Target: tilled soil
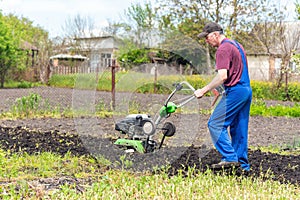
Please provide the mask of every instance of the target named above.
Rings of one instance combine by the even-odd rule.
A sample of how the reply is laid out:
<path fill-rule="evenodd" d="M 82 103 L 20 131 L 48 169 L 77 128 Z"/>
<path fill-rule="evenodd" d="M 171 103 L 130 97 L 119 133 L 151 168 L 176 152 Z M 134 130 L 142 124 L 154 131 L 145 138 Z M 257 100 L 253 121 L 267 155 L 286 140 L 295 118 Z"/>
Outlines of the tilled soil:
<path fill-rule="evenodd" d="M 211 143 L 206 125 L 209 116 L 202 114 L 188 114 L 180 113 L 172 115 L 170 119 L 176 126 L 177 130 L 173 138 L 168 138 L 161 149 L 145 154 L 135 153 L 125 153 L 124 149 L 113 144 L 114 140 L 122 136 L 114 130 L 114 123 L 123 116 L 116 115 L 112 117 L 100 118 L 87 117 L 55 119 L 51 118 L 6 120 L 0 120 L 0 148 L 14 152 L 26 152 L 30 154 L 38 152 L 53 152 L 63 155 L 68 152 L 77 155 L 91 155 L 96 158 L 101 155 L 111 161 L 111 168 L 124 168 L 134 171 L 152 170 L 170 164 L 169 175 L 175 174 L 180 170 L 187 172 L 188 168 L 195 167 L 200 174 L 212 166 L 211 165 L 220 161 L 220 156 Z M 288 150 L 295 144 L 299 144 L 300 134 L 300 118 L 274 117 L 269 118 L 259 117 L 251 117 L 249 127 L 249 159 L 252 169 L 246 176 L 254 176 L 269 175 L 269 178 L 283 182 L 288 182 L 299 185 L 300 179 L 300 156 L 292 155 L 282 155 L 263 152 L 253 147 L 276 145 L 281 146 Z M 24 96 L 32 92 L 38 93 L 49 100 L 50 104 L 66 108 L 71 107 L 74 100 L 74 91 L 68 89 L 46 88 L 1 90 L 0 110 L 4 112 L 8 110 L 16 98 Z M 80 183 L 88 181 L 67 177 L 36 180 L 33 184 L 41 184 L 51 188 L 58 188 L 61 183 Z M 155 102 L 162 103 L 166 96 L 138 96 L 131 94 L 130 98 L 143 105 L 151 105 Z M 95 92 L 94 98 L 102 103 L 111 101 L 111 93 L 101 92 Z M 211 99 L 203 99 L 196 102 L 203 108 L 207 108 Z M 130 165 L 124 165 L 124 154 L 126 160 L 130 161 Z M 152 106 L 145 106 L 146 111 Z M 237 174 L 241 174 L 241 170 L 238 169 Z M 78 186 L 77 190 L 83 190 Z M 161 141 L 158 136 L 157 141 Z"/>

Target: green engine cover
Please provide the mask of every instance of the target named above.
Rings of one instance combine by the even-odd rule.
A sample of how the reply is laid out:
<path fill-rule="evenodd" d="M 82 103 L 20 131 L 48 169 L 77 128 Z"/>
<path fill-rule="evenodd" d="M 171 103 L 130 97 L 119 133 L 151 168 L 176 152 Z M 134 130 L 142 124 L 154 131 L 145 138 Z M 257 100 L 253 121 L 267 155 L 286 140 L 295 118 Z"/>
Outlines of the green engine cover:
<path fill-rule="evenodd" d="M 176 111 L 177 107 L 177 105 L 175 103 L 171 102 L 170 102 L 166 105 L 168 106 L 163 106 L 160 110 L 160 116 L 163 117 L 167 116 L 168 114 L 173 113 Z"/>
<path fill-rule="evenodd" d="M 120 139 L 116 140 L 114 144 L 122 146 L 132 147 L 133 148 L 137 151 L 141 153 L 144 153 L 145 151 L 143 144 L 143 141 L 139 140 L 123 139 Z"/>

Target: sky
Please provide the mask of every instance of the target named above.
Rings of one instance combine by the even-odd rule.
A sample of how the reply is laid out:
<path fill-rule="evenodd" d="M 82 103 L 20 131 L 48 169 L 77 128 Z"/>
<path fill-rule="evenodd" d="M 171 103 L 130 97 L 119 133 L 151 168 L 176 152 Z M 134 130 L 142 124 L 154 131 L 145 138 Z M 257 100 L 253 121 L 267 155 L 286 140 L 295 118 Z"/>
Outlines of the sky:
<path fill-rule="evenodd" d="M 50 37 L 54 37 L 63 35 L 63 30 L 62 28 L 65 24 L 67 20 L 72 19 L 78 14 L 83 17 L 87 17 L 92 18 L 94 23 L 95 27 L 100 29 L 108 25 L 108 19 L 112 21 L 120 21 L 121 17 L 125 10 L 131 6 L 132 4 L 136 4 L 138 2 L 143 3 L 147 1 L 143 0 L 0 0 L 0 9 L 4 15 L 5 14 L 12 13 L 20 17 L 25 17 L 32 21 L 34 25 L 38 25 L 48 31 L 50 35 Z M 273 0 L 277 1 L 280 6 L 288 5 L 290 11 L 294 11 L 294 2 L 297 0 Z"/>
<path fill-rule="evenodd" d="M 50 37 L 55 37 L 61 35 L 63 31 L 62 27 L 63 27 L 68 19 L 72 19 L 78 14 L 83 17 L 88 17 L 92 18 L 95 24 L 95 27 L 105 27 L 108 23 L 108 19 L 111 20 L 116 21 L 120 20 L 121 16 L 127 8 L 137 1 L 133 0 L 0 0 L 0 8 L 3 14 L 13 13 L 15 15 L 21 17 L 25 17 L 32 21 L 34 25 L 38 25 L 50 33 Z"/>

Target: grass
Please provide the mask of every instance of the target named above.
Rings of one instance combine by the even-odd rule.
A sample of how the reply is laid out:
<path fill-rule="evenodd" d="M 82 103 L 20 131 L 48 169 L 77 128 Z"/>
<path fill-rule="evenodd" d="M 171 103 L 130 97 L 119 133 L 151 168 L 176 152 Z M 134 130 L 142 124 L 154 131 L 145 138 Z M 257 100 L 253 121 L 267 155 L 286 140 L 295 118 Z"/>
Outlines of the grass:
<path fill-rule="evenodd" d="M 86 111 L 81 109 L 76 109 L 66 108 L 62 111 L 59 106 L 52 106 L 48 103 L 48 99 L 44 99 L 38 94 L 32 93 L 27 96 L 24 96 L 16 99 L 14 103 L 11 107 L 9 111 L 0 113 L 0 118 L 5 119 L 27 118 L 48 117 L 60 118 L 61 117 L 92 116 L 90 115 L 101 117 L 108 117 L 119 113 L 113 113 L 113 110 L 110 105 L 106 105 L 103 101 L 98 102 L 95 106 L 95 112 Z M 277 105 L 271 106 L 267 106 L 265 102 L 261 100 L 254 99 L 251 105 L 250 114 L 252 116 L 259 116 L 268 117 L 275 116 L 296 117 L 300 117 L 300 104 L 296 103 L 292 106 Z M 139 104 L 133 100 L 134 101 L 128 102 L 131 113 L 139 112 L 139 110 L 142 110 L 143 106 Z M 212 110 L 201 109 L 201 111 L 193 110 L 188 111 L 188 113 L 195 113 L 199 112 L 202 114 L 211 114 Z"/>
<path fill-rule="evenodd" d="M 300 157 L 300 137 L 296 138 L 295 137 L 293 142 L 289 144 L 279 145 L 273 145 L 267 146 L 253 147 L 252 145 L 251 149 L 256 150 L 254 149 L 259 149 L 264 152 L 269 152 L 278 154 L 283 155 L 299 155 Z"/>
<path fill-rule="evenodd" d="M 116 91 L 128 92 L 132 92 L 134 91 L 152 93 L 155 91 L 161 93 L 165 92 L 165 87 L 170 88 L 173 83 L 184 81 L 187 81 L 196 89 L 204 86 L 212 80 L 213 75 L 160 75 L 155 79 L 154 75 L 135 72 L 117 72 L 115 77 Z M 49 85 L 55 87 L 62 87 L 88 89 L 88 88 L 103 91 L 111 91 L 112 87 L 112 78 L 110 70 L 107 70 L 100 73 L 61 75 L 53 75 L 49 81 Z M 258 99 L 279 100 L 288 100 L 286 96 L 289 96 L 289 100 L 296 102 L 300 102 L 300 86 L 299 82 L 290 82 L 288 86 L 288 95 L 287 95 L 284 87 L 277 88 L 277 86 L 274 82 L 260 81 L 251 81 L 251 85 L 253 93 L 253 97 Z"/>
<path fill-rule="evenodd" d="M 162 76 L 158 76 L 156 85 L 154 76 L 149 74 L 133 72 L 118 72 L 115 77 L 116 83 L 116 91 L 129 92 L 154 93 L 155 89 L 154 88 L 155 86 L 158 93 L 169 92 L 175 88 L 171 85 L 182 81 L 186 81 L 195 82 L 194 87 L 198 88 L 202 86 L 209 81 L 208 77 L 200 76 L 180 76 L 176 75 Z M 82 89 L 95 89 L 101 91 L 111 91 L 112 88 L 111 73 L 110 71 L 105 71 L 99 74 L 94 73 L 86 74 L 57 75 L 53 75 L 49 81 L 49 85 L 53 87 L 71 88 Z"/>
<path fill-rule="evenodd" d="M 35 155 L 21 154 L 10 154 L 0 150 L 0 177 L 1 183 L 8 183 L 0 185 L 0 198 L 5 199 L 110 199 L 213 199 L 252 199 L 300 199 L 299 186 L 287 184 L 281 184 L 275 181 L 258 178 L 248 178 L 241 176 L 229 175 L 217 175 L 208 170 L 204 173 L 196 173 L 195 169 L 189 169 L 187 175 L 179 174 L 170 178 L 166 172 L 153 174 L 149 173 L 134 173 L 123 170 L 106 170 L 105 162 L 99 163 L 88 157 L 76 157 L 69 154 L 61 156 L 51 153 L 43 153 Z M 89 183 L 82 183 L 81 185 L 67 184 L 62 185 L 59 190 L 45 190 L 44 188 L 33 185 L 34 180 L 42 178 L 54 178 L 56 177 L 72 177 L 79 180 L 93 180 Z M 77 187 L 83 188 L 84 192 L 78 192 Z"/>
<path fill-rule="evenodd" d="M 62 156 L 49 152 L 42 153 L 34 155 L 30 155 L 26 153 L 17 153 L 11 154 L 0 149 L 0 181 L 14 180 L 15 181 L 26 179 L 30 180 L 37 177 L 41 178 L 54 177 L 64 174 L 66 176 L 73 176 L 79 178 L 85 177 L 87 172 L 93 174 L 95 170 L 93 165 L 90 164 L 94 163 L 93 159 L 85 157 L 76 157 L 69 154 Z"/>
<path fill-rule="evenodd" d="M 271 106 L 267 106 L 265 102 L 263 100 L 255 99 L 254 100 L 252 103 L 250 113 L 251 116 L 262 116 L 266 117 L 277 116 L 296 117 L 300 117 L 300 105 L 299 103 L 295 103 L 293 106 L 275 105 Z"/>
<path fill-rule="evenodd" d="M 17 81 L 9 80 L 4 83 L 4 88 L 31 88 L 37 86 L 44 85 L 38 82 L 21 81 Z"/>

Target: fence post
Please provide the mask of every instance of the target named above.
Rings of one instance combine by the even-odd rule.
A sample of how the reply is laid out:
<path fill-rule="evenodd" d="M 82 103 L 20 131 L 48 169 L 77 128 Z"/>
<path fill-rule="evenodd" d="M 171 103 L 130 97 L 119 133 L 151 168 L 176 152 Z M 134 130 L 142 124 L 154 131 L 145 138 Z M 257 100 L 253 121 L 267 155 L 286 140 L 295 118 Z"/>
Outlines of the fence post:
<path fill-rule="evenodd" d="M 157 93 L 157 80 L 158 76 L 157 78 L 158 74 L 158 69 L 157 62 L 155 62 L 155 70 L 154 83 L 154 93 Z"/>
<path fill-rule="evenodd" d="M 112 77 L 112 85 L 111 83 L 112 87 L 111 91 L 112 95 L 112 107 L 114 111 L 115 107 L 115 70 L 116 66 L 115 59 L 112 59 L 111 71 Z"/>

